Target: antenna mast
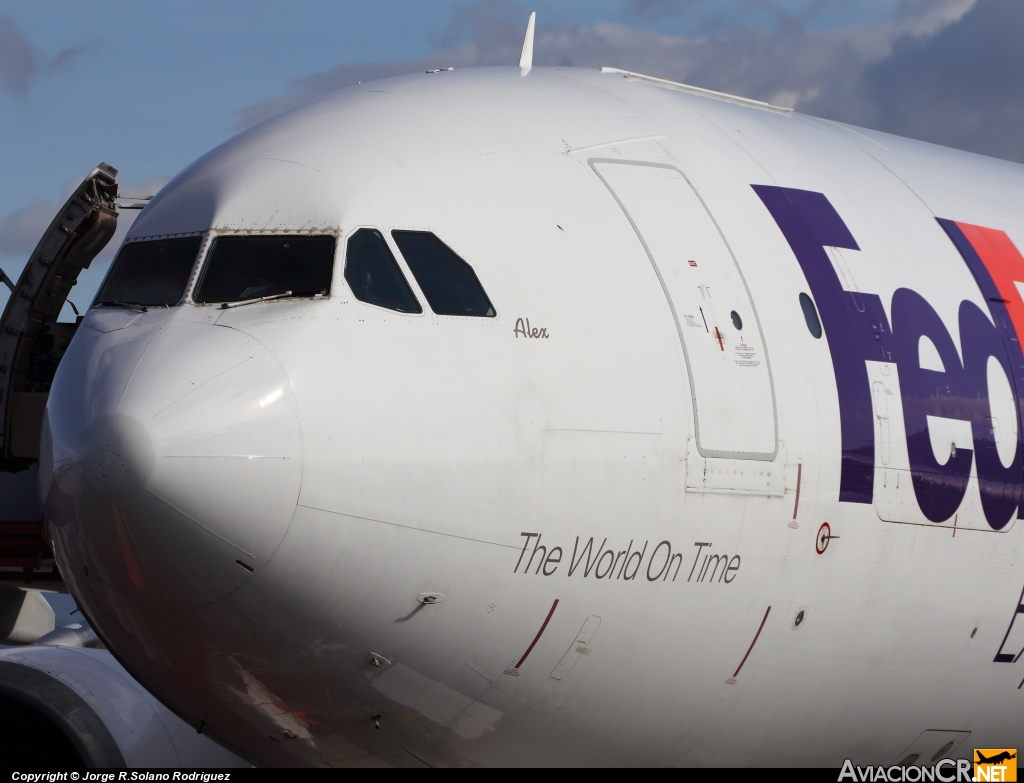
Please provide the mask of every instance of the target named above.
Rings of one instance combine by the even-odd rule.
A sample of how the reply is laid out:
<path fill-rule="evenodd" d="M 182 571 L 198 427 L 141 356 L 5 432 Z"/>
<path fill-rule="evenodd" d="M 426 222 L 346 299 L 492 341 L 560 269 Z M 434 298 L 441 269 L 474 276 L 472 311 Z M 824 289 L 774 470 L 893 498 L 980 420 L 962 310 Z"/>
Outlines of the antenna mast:
<path fill-rule="evenodd" d="M 528 23 L 520 61 L 521 76 L 525 76 L 530 72 L 533 62 L 534 35 L 536 12 L 531 12 Z"/>

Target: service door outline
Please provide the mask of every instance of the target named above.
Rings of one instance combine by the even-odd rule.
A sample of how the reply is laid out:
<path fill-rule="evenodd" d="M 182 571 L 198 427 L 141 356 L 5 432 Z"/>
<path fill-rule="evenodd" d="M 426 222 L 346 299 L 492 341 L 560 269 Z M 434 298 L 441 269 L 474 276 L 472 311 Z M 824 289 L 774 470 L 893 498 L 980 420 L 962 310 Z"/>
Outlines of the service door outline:
<path fill-rule="evenodd" d="M 746 283 L 729 246 L 709 210 L 684 174 L 674 166 L 656 163 L 591 158 L 590 165 L 613 196 L 638 237 L 661 284 L 673 316 L 686 363 L 693 407 L 697 451 L 702 457 L 773 461 L 778 453 L 776 402 L 771 370 L 758 315 Z"/>

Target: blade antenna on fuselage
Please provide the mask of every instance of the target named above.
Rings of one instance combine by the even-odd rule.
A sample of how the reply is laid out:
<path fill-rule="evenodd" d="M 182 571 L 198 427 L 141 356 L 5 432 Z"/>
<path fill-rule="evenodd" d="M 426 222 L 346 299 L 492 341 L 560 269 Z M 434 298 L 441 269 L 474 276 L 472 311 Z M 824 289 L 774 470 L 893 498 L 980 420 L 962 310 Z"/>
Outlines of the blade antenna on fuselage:
<path fill-rule="evenodd" d="M 531 12 L 529 19 L 520 61 L 521 76 L 525 76 L 530 72 L 533 62 L 534 35 L 536 12 Z"/>

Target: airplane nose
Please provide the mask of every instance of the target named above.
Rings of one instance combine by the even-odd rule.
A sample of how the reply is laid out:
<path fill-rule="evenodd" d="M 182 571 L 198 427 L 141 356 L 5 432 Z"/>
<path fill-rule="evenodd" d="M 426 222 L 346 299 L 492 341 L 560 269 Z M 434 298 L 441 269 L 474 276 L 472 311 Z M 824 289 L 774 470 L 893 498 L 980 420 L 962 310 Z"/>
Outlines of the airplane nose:
<path fill-rule="evenodd" d="M 90 424 L 83 433 L 79 450 L 79 458 L 91 486 L 97 494 L 115 500 L 137 494 L 140 489 L 144 488 L 152 472 L 154 460 L 154 446 L 149 431 L 135 418 L 122 414 L 103 415 Z"/>
<path fill-rule="evenodd" d="M 170 321 L 104 332 L 83 326 L 62 361 L 49 396 L 40 458 L 40 482 L 48 525 L 64 578 L 81 598 L 103 592 L 167 607 L 186 608 L 207 604 L 233 592 L 266 564 L 283 538 L 295 510 L 301 476 L 301 439 L 297 410 L 287 374 L 272 353 L 254 338 L 232 328 Z"/>

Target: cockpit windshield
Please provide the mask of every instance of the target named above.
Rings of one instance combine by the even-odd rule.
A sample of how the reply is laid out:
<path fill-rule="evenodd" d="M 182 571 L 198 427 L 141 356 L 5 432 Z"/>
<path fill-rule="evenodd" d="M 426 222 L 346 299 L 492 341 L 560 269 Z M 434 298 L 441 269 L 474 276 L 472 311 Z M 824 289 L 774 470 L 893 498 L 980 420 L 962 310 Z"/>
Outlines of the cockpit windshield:
<path fill-rule="evenodd" d="M 331 236 L 280 236 L 220 236 L 214 240 L 193 298 L 196 303 L 238 302 L 269 297 L 327 295 L 330 290 L 335 250 L 335 238 Z"/>
<path fill-rule="evenodd" d="M 95 305 L 112 305 L 167 306 L 178 304 L 184 293 L 202 240 L 201 236 L 142 241 L 125 244 L 120 250 L 107 277 L 97 295 Z"/>

